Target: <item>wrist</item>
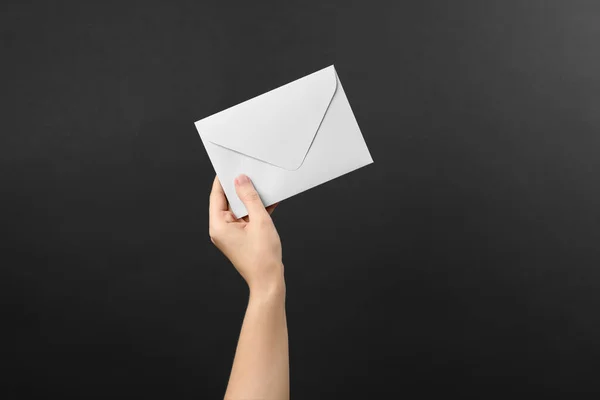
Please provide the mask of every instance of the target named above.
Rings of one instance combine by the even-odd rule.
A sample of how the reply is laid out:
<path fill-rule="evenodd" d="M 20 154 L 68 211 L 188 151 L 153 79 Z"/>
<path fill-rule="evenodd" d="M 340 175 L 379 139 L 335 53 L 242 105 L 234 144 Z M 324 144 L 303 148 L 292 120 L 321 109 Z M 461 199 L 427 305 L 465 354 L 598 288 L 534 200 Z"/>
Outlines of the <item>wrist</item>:
<path fill-rule="evenodd" d="M 278 271 L 270 276 L 265 276 L 248 283 L 251 299 L 263 300 L 280 299 L 285 299 L 286 286 L 283 274 L 283 265 L 280 265 L 276 270 Z"/>

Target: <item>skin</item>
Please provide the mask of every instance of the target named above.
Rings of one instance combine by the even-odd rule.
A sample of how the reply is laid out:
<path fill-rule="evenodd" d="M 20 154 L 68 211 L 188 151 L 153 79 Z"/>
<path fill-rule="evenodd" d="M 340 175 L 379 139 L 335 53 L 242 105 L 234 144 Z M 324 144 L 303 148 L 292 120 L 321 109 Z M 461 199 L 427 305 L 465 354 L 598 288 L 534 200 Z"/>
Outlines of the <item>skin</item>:
<path fill-rule="evenodd" d="M 216 246 L 229 259 L 248 285 L 250 295 L 225 396 L 225 400 L 258 399 L 289 400 L 289 367 L 288 334 L 285 307 L 285 284 L 281 242 L 270 215 L 274 210 L 276 205 L 265 208 L 250 179 L 246 175 L 241 175 L 234 181 L 237 194 L 249 213 L 247 217 L 236 219 L 229 207 L 219 179 L 215 178 L 210 196 L 209 219 L 209 233 L 211 240 Z"/>

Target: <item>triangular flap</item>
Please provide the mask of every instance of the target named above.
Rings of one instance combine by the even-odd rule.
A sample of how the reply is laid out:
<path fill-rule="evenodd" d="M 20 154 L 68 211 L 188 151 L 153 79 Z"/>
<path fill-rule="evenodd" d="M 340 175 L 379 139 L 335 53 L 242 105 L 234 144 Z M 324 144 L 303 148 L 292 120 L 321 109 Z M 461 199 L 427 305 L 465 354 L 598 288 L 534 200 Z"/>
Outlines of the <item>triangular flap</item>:
<path fill-rule="evenodd" d="M 333 65 L 287 84 L 196 122 L 196 126 L 201 136 L 215 144 L 260 160 L 287 170 L 296 170 L 301 166 L 316 134 L 337 88 L 337 77 Z"/>

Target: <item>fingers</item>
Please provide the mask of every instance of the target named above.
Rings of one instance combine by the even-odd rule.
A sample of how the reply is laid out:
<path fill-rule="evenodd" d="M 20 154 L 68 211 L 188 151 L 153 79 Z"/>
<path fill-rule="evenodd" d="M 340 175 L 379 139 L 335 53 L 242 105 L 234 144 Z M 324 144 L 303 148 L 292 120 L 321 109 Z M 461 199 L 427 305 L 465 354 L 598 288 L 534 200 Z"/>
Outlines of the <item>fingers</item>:
<path fill-rule="evenodd" d="M 272 214 L 277 206 L 279 205 L 279 203 L 275 203 L 271 205 L 266 208 L 266 209 L 269 214 L 269 215 L 273 215 Z"/>
<path fill-rule="evenodd" d="M 248 177 L 242 174 L 234 180 L 236 192 L 241 201 L 243 202 L 248 212 L 251 221 L 253 219 L 269 218 L 269 215 L 252 183 Z"/>
<path fill-rule="evenodd" d="M 228 211 L 228 206 L 226 198 L 218 177 L 215 177 L 210 195 L 209 212 L 209 216 L 212 218 L 216 218 L 223 214 L 222 211 Z"/>

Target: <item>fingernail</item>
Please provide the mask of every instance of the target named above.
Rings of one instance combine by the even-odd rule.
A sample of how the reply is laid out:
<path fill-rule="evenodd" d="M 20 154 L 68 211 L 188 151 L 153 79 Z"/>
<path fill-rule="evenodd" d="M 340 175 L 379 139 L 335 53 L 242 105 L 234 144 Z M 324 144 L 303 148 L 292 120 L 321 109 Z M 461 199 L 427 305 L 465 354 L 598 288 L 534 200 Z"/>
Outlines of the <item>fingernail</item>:
<path fill-rule="evenodd" d="M 234 183 L 237 185 L 241 185 L 245 184 L 249 182 L 249 178 L 246 175 L 242 174 L 241 173 L 234 181 Z"/>

